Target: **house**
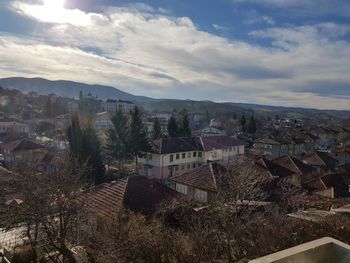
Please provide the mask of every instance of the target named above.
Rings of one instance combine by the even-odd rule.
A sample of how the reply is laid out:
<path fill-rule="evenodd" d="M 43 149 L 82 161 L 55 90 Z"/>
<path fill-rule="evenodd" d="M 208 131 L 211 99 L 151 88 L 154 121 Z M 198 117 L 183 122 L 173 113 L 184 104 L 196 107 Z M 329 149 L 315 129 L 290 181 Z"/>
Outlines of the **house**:
<path fill-rule="evenodd" d="M 262 138 L 264 139 L 259 139 L 254 142 L 254 147 L 257 151 L 258 156 L 265 156 L 268 158 L 272 159 L 280 157 L 280 156 L 289 155 L 291 150 L 293 149 L 289 141 L 283 139 L 269 138 Z"/>
<path fill-rule="evenodd" d="M 214 127 L 209 127 L 205 128 L 200 131 L 200 135 L 204 137 L 209 136 L 216 136 L 225 135 L 225 130 Z"/>
<path fill-rule="evenodd" d="M 126 209 L 136 213 L 149 214 L 154 213 L 163 203 L 180 197 L 178 193 L 172 189 L 164 185 L 142 176 L 132 176 L 116 181 L 96 186 L 86 193 L 86 195 L 82 199 L 90 211 L 101 217 L 113 220 L 121 209 Z"/>
<path fill-rule="evenodd" d="M 346 183 L 343 177 L 339 174 L 328 174 L 322 176 L 318 178 L 312 179 L 308 181 L 304 182 L 304 187 L 316 194 L 330 198 L 335 198 L 348 197 L 349 195 L 349 187 Z"/>
<path fill-rule="evenodd" d="M 304 182 L 308 181 L 317 177 L 319 177 L 319 175 L 315 169 L 311 166 L 294 157 L 287 155 L 272 160 L 273 163 L 283 167 L 291 171 L 292 173 L 290 177 L 290 183 L 291 183 L 298 186 L 303 184 Z"/>
<path fill-rule="evenodd" d="M 24 135 L 28 135 L 29 133 L 29 127 L 27 124 L 16 122 L 0 122 L 0 135 L 3 135 L 11 133 L 16 133 Z"/>
<path fill-rule="evenodd" d="M 146 153 L 145 156 L 139 159 L 139 165 L 138 170 L 140 175 L 144 175 L 153 178 L 164 179 L 182 174 L 205 164 L 208 162 L 215 162 L 224 165 L 232 164 L 235 158 L 244 155 L 245 149 L 243 142 L 234 138 L 226 136 L 216 136 L 206 137 L 194 136 L 196 137 L 163 138 L 152 142 L 152 150 Z"/>
<path fill-rule="evenodd" d="M 164 179 L 181 174 L 185 172 L 196 168 L 205 162 L 202 145 L 199 137 L 182 137 L 180 138 L 164 138 L 153 141 L 151 151 L 147 152 L 144 157 L 139 158 L 139 166 L 138 171 L 140 175 L 144 175 L 153 178 Z"/>
<path fill-rule="evenodd" d="M 101 112 L 96 114 L 95 123 L 95 125 L 96 129 L 101 130 L 106 130 L 112 127 L 113 127 L 112 121 L 111 120 L 111 116 L 109 112 Z"/>
<path fill-rule="evenodd" d="M 102 103 L 102 107 L 104 111 L 106 111 L 110 113 L 115 113 L 116 111 L 120 111 L 123 113 L 128 114 L 133 111 L 134 111 L 135 107 L 135 104 L 129 101 L 118 100 L 114 100 L 110 99 Z"/>
<path fill-rule="evenodd" d="M 21 163 L 34 163 L 38 162 L 42 159 L 46 152 L 46 147 L 31 140 L 27 139 L 24 139 L 20 141 L 15 141 L 1 145 L 5 163 L 11 165 L 15 165 Z"/>
<path fill-rule="evenodd" d="M 192 171 L 187 172 L 181 175 L 175 177 L 171 180 L 174 182 L 174 189 L 179 192 L 187 196 L 195 202 L 206 203 L 210 202 L 213 199 L 217 192 L 216 176 L 217 170 L 213 163 L 209 163 L 202 166 Z"/>
<path fill-rule="evenodd" d="M 338 161 L 338 165 L 343 165 L 349 163 L 350 163 L 350 146 L 345 147 L 335 148 L 331 150 L 331 156 L 337 160 Z"/>
<path fill-rule="evenodd" d="M 210 136 L 208 137 L 200 137 L 204 152 L 204 157 L 207 162 L 214 162 L 218 163 L 222 165 L 229 165 L 233 163 L 237 157 L 245 154 L 245 144 L 243 141 L 227 136 Z"/>
<path fill-rule="evenodd" d="M 319 173 L 323 174 L 327 172 L 334 171 L 337 164 L 337 160 L 329 155 L 329 153 L 320 151 L 316 151 L 314 152 L 306 155 L 301 158 L 303 162 L 316 168 Z"/>

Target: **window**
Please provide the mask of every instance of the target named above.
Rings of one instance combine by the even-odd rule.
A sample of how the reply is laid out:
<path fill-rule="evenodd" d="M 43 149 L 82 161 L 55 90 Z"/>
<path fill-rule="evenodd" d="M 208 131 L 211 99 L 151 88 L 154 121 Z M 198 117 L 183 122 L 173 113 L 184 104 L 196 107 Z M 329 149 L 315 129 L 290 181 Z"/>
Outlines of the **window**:
<path fill-rule="evenodd" d="M 193 163 L 192 166 L 193 169 L 196 168 L 196 163 Z"/>
<path fill-rule="evenodd" d="M 201 157 L 202 157 L 202 152 L 198 152 L 198 156 Z"/>
<path fill-rule="evenodd" d="M 179 169 L 179 167 L 177 166 L 175 166 L 175 171 L 178 171 Z"/>
<path fill-rule="evenodd" d="M 191 158 L 191 154 L 190 151 L 187 155 L 188 158 Z"/>
<path fill-rule="evenodd" d="M 173 155 L 171 153 L 170 158 L 170 162 L 173 162 Z"/>
<path fill-rule="evenodd" d="M 188 192 L 187 186 L 182 184 L 176 183 L 176 191 L 181 193 L 187 195 L 187 190 Z"/>
<path fill-rule="evenodd" d="M 182 159 L 185 159 L 186 158 L 186 154 L 184 153 L 182 153 Z"/>
<path fill-rule="evenodd" d="M 190 169 L 191 168 L 190 164 L 187 164 L 187 169 Z"/>
<path fill-rule="evenodd" d="M 180 158 L 180 154 L 176 154 L 176 159 L 178 160 Z"/>
<path fill-rule="evenodd" d="M 181 168 L 181 170 L 184 170 L 185 169 L 185 165 L 182 165 Z"/>
<path fill-rule="evenodd" d="M 196 157 L 197 156 L 197 152 L 193 152 L 193 157 Z"/>
<path fill-rule="evenodd" d="M 195 201 L 201 202 L 203 203 L 207 203 L 208 199 L 207 201 L 208 198 L 207 197 L 207 192 L 197 189 L 195 189 L 194 197 Z"/>

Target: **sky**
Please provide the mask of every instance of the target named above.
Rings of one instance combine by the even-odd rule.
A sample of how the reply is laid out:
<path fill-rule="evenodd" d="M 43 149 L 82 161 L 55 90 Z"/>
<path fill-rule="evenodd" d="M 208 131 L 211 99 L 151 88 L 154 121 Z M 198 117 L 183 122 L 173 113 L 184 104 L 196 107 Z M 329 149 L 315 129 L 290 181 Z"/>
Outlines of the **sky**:
<path fill-rule="evenodd" d="M 69 80 L 93 84 L 109 85 L 133 94 L 159 98 L 170 98 L 238 102 L 326 109 L 350 109 L 350 0 L 149 0 L 145 2 L 122 0 L 0 0 L 0 77 L 40 77 L 52 80 Z"/>

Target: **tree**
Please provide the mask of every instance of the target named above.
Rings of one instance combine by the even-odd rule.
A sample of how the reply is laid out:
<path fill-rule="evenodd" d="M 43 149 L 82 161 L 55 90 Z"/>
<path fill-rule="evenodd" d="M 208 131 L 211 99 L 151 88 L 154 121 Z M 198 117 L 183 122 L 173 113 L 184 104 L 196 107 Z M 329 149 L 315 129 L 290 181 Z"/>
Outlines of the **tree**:
<path fill-rule="evenodd" d="M 179 133 L 179 130 L 176 119 L 173 115 L 169 120 L 168 125 L 168 133 L 170 137 L 177 137 Z"/>
<path fill-rule="evenodd" d="M 79 100 L 82 101 L 83 99 L 83 93 L 80 89 L 79 94 Z"/>
<path fill-rule="evenodd" d="M 152 139 L 154 140 L 162 138 L 162 132 L 160 123 L 158 119 L 159 118 L 155 118 L 153 125 L 152 135 Z"/>
<path fill-rule="evenodd" d="M 123 114 L 121 110 L 119 110 L 112 116 L 111 120 L 113 127 L 107 130 L 107 138 L 105 148 L 107 155 L 111 160 L 115 159 L 119 161 L 119 170 L 123 170 L 125 160 L 130 158 L 130 149 L 129 144 L 130 146 L 128 135 L 128 120 Z"/>
<path fill-rule="evenodd" d="M 181 123 L 179 131 L 179 135 L 183 137 L 190 137 L 191 135 L 191 130 L 189 122 L 188 114 L 186 110 L 183 110 L 181 113 Z"/>
<path fill-rule="evenodd" d="M 103 183 L 104 179 L 105 169 L 101 153 L 101 144 L 96 131 L 91 122 L 90 121 L 83 130 L 82 143 L 82 147 L 83 159 L 86 164 L 89 168 L 86 174 L 86 179 L 91 182 L 93 182 L 97 185 Z"/>
<path fill-rule="evenodd" d="M 52 118 L 53 116 L 53 104 L 50 97 L 48 97 L 46 102 L 45 109 L 46 114 L 47 118 Z"/>
<path fill-rule="evenodd" d="M 71 123 L 67 130 L 67 139 L 69 143 L 69 152 L 71 156 L 79 162 L 79 165 L 83 165 L 86 164 L 89 168 L 84 175 L 84 180 L 87 182 L 98 184 L 103 182 L 103 178 L 105 170 L 101 154 L 101 144 L 99 140 L 98 136 L 90 121 L 86 126 L 81 129 L 80 123 L 79 116 L 76 112 L 71 119 Z"/>
<path fill-rule="evenodd" d="M 255 116 L 251 116 L 248 126 L 248 132 L 252 134 L 255 134 L 256 132 L 256 128 L 257 130 L 256 125 L 256 121 L 254 117 Z"/>
<path fill-rule="evenodd" d="M 14 190 L 21 195 L 23 203 L 9 208 L 7 212 L 7 218 L 6 222 L 7 228 L 18 227 L 19 222 L 25 230 L 24 233 L 28 239 L 32 253 L 30 262 L 39 262 L 40 257 L 50 258 L 50 262 L 75 262 L 74 256 L 70 245 L 76 243 L 76 228 L 78 224 L 77 219 L 84 205 L 83 201 L 80 197 L 81 191 L 84 187 L 81 181 L 82 174 L 85 173 L 85 167 L 74 163 L 70 156 L 65 157 L 67 158 L 57 160 L 54 165 L 57 168 L 45 173 L 38 173 L 29 167 L 19 167 L 13 174 L 16 189 Z"/>
<path fill-rule="evenodd" d="M 138 173 L 138 157 L 142 157 L 143 156 L 143 152 L 148 151 L 150 147 L 146 130 L 142 121 L 140 110 L 136 106 L 134 110 L 132 113 L 131 120 L 128 137 L 129 137 L 129 148 L 132 155 L 135 159 L 136 167 L 136 173 Z"/>
<path fill-rule="evenodd" d="M 243 131 L 247 130 L 246 129 L 246 119 L 244 114 L 243 114 L 240 121 L 241 126 Z"/>

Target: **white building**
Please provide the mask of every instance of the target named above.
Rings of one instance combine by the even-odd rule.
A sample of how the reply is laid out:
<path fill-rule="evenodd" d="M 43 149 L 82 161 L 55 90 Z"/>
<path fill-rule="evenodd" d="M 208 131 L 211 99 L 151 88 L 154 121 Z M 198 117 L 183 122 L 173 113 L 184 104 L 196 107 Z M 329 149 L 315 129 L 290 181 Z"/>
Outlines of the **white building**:
<path fill-rule="evenodd" d="M 0 122 L 0 134 L 5 134 L 13 132 L 16 132 L 22 134 L 28 134 L 29 132 L 29 126 L 26 124 L 15 122 Z"/>
<path fill-rule="evenodd" d="M 128 114 L 133 111 L 134 111 L 135 107 L 135 104 L 129 101 L 115 100 L 108 100 L 102 103 L 103 110 L 110 113 L 114 113 L 118 111 L 119 110 L 123 113 Z"/>
<path fill-rule="evenodd" d="M 145 154 L 145 157 L 139 159 L 139 164 L 138 171 L 140 175 L 144 175 L 152 178 L 165 179 L 169 177 L 177 176 L 201 166 L 209 162 L 214 162 L 225 166 L 233 163 L 235 158 L 244 154 L 245 150 L 244 142 L 227 136 L 210 136 L 212 137 L 169 138 L 165 138 L 154 141 L 152 151 Z"/>
<path fill-rule="evenodd" d="M 101 130 L 107 130 L 109 128 L 113 127 L 113 125 L 111 121 L 111 118 L 110 113 L 106 112 L 96 113 L 95 125 L 96 129 Z"/>

